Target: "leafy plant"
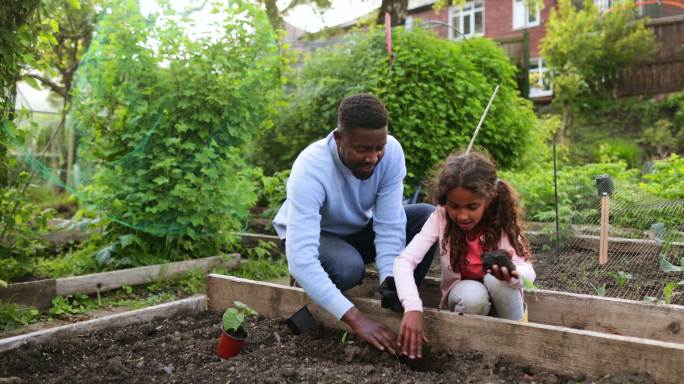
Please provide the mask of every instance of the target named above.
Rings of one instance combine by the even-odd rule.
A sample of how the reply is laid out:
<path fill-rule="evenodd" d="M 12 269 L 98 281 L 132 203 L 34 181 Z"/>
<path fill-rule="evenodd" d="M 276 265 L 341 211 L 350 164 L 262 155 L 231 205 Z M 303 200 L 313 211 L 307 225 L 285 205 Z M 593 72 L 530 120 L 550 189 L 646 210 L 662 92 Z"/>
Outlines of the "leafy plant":
<path fill-rule="evenodd" d="M 50 315 L 61 316 L 68 316 L 87 313 L 98 307 L 98 303 L 88 296 L 83 294 L 76 294 L 69 296 L 58 296 L 52 299 L 52 306 L 49 311 Z"/>
<path fill-rule="evenodd" d="M 597 296 L 605 296 L 607 292 L 606 285 L 605 283 L 597 287 L 590 283 L 590 284 L 594 289 Z"/>
<path fill-rule="evenodd" d="M 229 333 L 233 333 L 244 336 L 248 333 L 245 327 L 244 321 L 247 316 L 257 315 L 257 312 L 249 306 L 241 302 L 235 301 L 234 306 L 227 309 L 223 315 L 223 330 Z"/>
<path fill-rule="evenodd" d="M 485 39 L 471 39 L 458 43 L 438 38 L 431 33 L 418 28 L 411 31 L 396 28 L 393 32 L 394 58 L 390 67 L 386 53 L 384 31 L 374 30 L 353 34 L 344 43 L 330 49 L 316 51 L 306 60 L 302 69 L 293 75 L 292 86 L 277 110 L 274 126 L 261 136 L 260 146 L 265 170 L 270 173 L 285 168 L 306 145 L 325 136 L 336 126 L 337 106 L 344 97 L 354 93 L 369 92 L 378 95 L 388 108 L 390 117 L 389 132 L 399 140 L 406 154 L 408 194 L 412 192 L 412 187 L 424 180 L 432 168 L 454 150 L 466 147 L 496 85 L 501 86 L 475 144 L 485 147 L 503 168 L 520 165 L 522 156 L 529 143 L 529 133 L 536 120 L 530 103 L 520 97 L 517 88 L 515 67 L 503 51 L 492 41 Z"/>
<path fill-rule="evenodd" d="M 0 300 L 0 330 L 5 331 L 10 331 L 20 326 L 29 324 L 35 320 L 39 315 L 39 311 L 36 309 L 31 307 L 25 308 L 21 308 L 16 304 L 10 301 Z"/>
<path fill-rule="evenodd" d="M 613 275 L 618 284 L 620 288 L 624 287 L 627 281 L 631 280 L 633 278 L 632 274 L 624 271 L 619 271 Z"/>
<path fill-rule="evenodd" d="M 678 283 L 674 282 L 669 282 L 664 286 L 663 291 L 664 300 L 666 304 L 671 304 L 672 298 L 674 294 L 674 290 L 678 288 Z"/>
<path fill-rule="evenodd" d="M 272 96 L 279 91 L 280 82 L 277 38 L 262 10 L 248 2 L 234 1 L 224 5 L 211 3 L 217 14 L 223 17 L 219 25 L 220 31 L 210 36 L 190 36 L 184 32 L 186 18 L 177 18 L 168 3 L 163 3 L 163 15 L 142 16 L 136 1 L 113 2 L 98 25 L 98 31 L 80 68 L 71 117 L 84 138 L 83 156 L 92 163 L 96 171 L 83 191 L 83 198 L 108 219 L 97 259 L 104 265 L 115 268 L 149 262 L 148 256 L 174 260 L 218 254 L 228 241 L 229 233 L 240 229 L 256 199 L 255 185 L 251 177 L 250 155 L 255 134 L 271 125 L 268 115 Z"/>

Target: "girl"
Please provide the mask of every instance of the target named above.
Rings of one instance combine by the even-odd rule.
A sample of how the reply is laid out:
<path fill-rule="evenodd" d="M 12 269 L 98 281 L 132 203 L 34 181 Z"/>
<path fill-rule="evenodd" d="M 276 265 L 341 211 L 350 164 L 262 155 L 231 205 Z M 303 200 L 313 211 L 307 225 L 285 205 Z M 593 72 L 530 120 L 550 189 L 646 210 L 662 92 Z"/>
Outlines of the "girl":
<path fill-rule="evenodd" d="M 486 155 L 472 152 L 468 154 L 452 155 L 446 160 L 433 187 L 433 198 L 437 208 L 420 231 L 395 261 L 393 270 L 398 294 L 405 311 L 400 327 L 399 342 L 403 354 L 412 358 L 421 357 L 423 341 L 427 341 L 424 334 L 421 302 L 413 276 L 413 271 L 431 246 L 438 240 L 440 245 L 441 275 L 441 296 L 440 308 L 463 313 L 488 315 L 493 304 L 496 317 L 520 321 L 523 317 L 523 301 L 522 290 L 524 278 L 533 282 L 536 276 L 531 264 L 529 245 L 522 228 L 522 214 L 518 204 L 517 194 L 509 184 L 497 178 L 495 165 Z M 510 271 L 504 266 L 493 265 L 491 269 L 484 271 L 481 255 L 484 251 L 494 251 L 500 249 L 508 251 L 516 270 Z"/>

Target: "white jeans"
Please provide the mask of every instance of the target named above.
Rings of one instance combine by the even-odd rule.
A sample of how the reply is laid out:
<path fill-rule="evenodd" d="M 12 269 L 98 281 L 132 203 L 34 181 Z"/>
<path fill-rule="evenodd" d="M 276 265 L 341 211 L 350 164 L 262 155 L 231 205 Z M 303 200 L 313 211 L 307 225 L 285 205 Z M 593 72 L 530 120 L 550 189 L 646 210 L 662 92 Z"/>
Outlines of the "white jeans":
<path fill-rule="evenodd" d="M 513 320 L 522 320 L 524 314 L 523 299 L 520 289 L 510 287 L 490 274 L 486 274 L 484 280 L 484 284 L 474 280 L 463 280 L 454 285 L 448 294 L 447 303 L 449 310 L 456 312 L 463 313 L 481 315 L 489 315 L 493 303 L 495 317 Z"/>

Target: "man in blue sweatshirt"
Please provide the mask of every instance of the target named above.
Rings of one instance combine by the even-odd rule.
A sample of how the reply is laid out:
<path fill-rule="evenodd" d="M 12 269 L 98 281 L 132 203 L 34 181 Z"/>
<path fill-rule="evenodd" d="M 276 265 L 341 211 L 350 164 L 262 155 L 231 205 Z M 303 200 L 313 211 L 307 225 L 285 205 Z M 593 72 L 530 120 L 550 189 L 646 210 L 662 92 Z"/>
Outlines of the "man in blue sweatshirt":
<path fill-rule="evenodd" d="M 433 206 L 426 204 L 403 205 L 403 180 L 406 174 L 404 154 L 399 142 L 388 134 L 388 114 L 384 105 L 377 97 L 367 94 L 359 94 L 343 99 L 338 110 L 338 127 L 325 138 L 310 145 L 300 153 L 293 165 L 287 184 L 287 198 L 273 221 L 277 233 L 284 243 L 290 274 L 315 302 L 351 328 L 355 334 L 379 349 L 397 353 L 398 349 L 396 333 L 365 316 L 341 293 L 361 283 L 366 265 L 375 261 L 383 288 L 393 288 L 392 268 L 395 259 L 414 235 L 418 233 L 433 210 Z M 418 284 L 427 273 L 434 253 L 432 248 L 416 269 L 415 277 Z"/>

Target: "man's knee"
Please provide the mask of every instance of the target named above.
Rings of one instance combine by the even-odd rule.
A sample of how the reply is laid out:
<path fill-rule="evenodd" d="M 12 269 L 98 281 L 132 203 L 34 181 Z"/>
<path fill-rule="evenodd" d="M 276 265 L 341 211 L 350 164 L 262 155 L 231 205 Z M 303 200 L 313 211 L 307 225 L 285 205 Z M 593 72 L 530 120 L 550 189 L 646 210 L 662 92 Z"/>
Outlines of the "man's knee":
<path fill-rule="evenodd" d="M 434 211 L 436 209 L 433 205 L 425 203 L 419 203 L 415 204 L 405 205 L 405 211 L 407 216 L 407 220 L 416 221 L 421 221 L 424 223 Z"/>
<path fill-rule="evenodd" d="M 345 291 L 352 288 L 361 283 L 365 269 L 364 261 L 359 258 L 359 260 L 347 260 L 347 263 L 342 263 L 338 265 L 332 270 L 328 272 L 331 279 L 338 289 Z"/>

